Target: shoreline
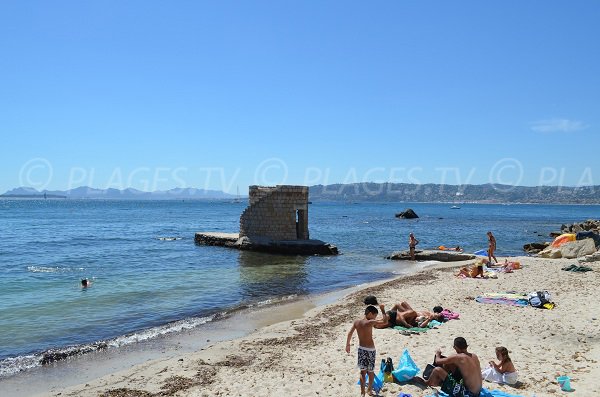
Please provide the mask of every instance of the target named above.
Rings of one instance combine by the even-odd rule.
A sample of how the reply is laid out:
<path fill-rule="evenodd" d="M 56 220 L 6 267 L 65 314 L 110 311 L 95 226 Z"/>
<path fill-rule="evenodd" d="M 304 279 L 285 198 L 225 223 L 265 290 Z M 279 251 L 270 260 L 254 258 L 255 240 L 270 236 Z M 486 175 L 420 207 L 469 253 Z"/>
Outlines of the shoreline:
<path fill-rule="evenodd" d="M 507 346 L 519 373 L 521 387 L 517 388 L 484 382 L 484 387 L 526 396 L 553 396 L 561 393 L 555 378 L 559 375 L 570 375 L 575 397 L 600 394 L 600 387 L 595 380 L 600 374 L 600 335 L 598 329 L 600 322 L 586 305 L 593 301 L 600 282 L 600 263 L 591 263 L 595 271 L 587 273 L 564 272 L 559 269 L 573 260 L 518 257 L 524 267 L 511 274 L 501 274 L 498 279 L 458 279 L 452 276 L 457 263 L 428 267 L 415 274 L 363 286 L 331 303 L 311 308 L 302 317 L 265 326 L 246 336 L 213 344 L 197 351 L 154 360 L 72 387 L 46 391 L 38 396 L 115 396 L 160 394 L 167 396 L 246 396 L 287 394 L 296 396 L 333 395 L 358 395 L 356 360 L 356 337 L 349 356 L 343 351 L 346 334 L 353 320 L 362 316 L 363 307 L 361 300 L 366 294 L 374 294 L 389 307 L 394 302 L 407 299 L 416 309 L 428 308 L 439 303 L 460 313 L 462 317 L 422 334 L 406 336 L 390 329 L 374 331 L 374 337 L 377 348 L 377 362 L 390 355 L 395 362 L 406 347 L 421 370 L 430 362 L 436 348 L 441 347 L 443 352 L 450 353 L 454 336 L 465 336 L 472 352 L 479 356 L 483 367 L 493 356 L 494 346 Z M 476 303 L 473 298 L 479 293 L 512 290 L 523 292 L 548 289 L 557 305 L 553 310 Z M 431 395 L 432 391 L 410 384 L 385 384 L 381 396 L 397 396 L 400 391 L 415 396 Z"/>
<path fill-rule="evenodd" d="M 295 320 L 303 317 L 308 311 L 332 303 L 358 290 L 390 281 L 405 276 L 396 274 L 391 277 L 327 292 L 295 297 L 282 297 L 275 302 L 258 302 L 249 306 L 228 310 L 226 315 L 189 329 L 170 331 L 141 341 L 123 345 L 111 346 L 106 349 L 82 353 L 42 366 L 36 366 L 8 376 L 0 378 L 0 390 L 6 388 L 14 391 L 13 397 L 45 395 L 49 388 L 54 392 L 63 388 L 86 384 L 93 380 L 155 360 L 159 360 L 199 351 L 216 344 L 245 337 L 264 328 L 281 322 Z M 131 335 L 124 335 L 104 342 L 125 338 L 156 329 L 169 327 L 170 323 L 148 330 L 141 330 Z M 421 262 L 422 266 L 431 266 L 431 262 Z M 234 325 L 227 324 L 235 317 Z M 179 323 L 187 320 L 181 320 L 171 324 Z M 95 342 L 82 347 L 100 343 Z M 407 274 L 413 274 L 409 269 Z"/>

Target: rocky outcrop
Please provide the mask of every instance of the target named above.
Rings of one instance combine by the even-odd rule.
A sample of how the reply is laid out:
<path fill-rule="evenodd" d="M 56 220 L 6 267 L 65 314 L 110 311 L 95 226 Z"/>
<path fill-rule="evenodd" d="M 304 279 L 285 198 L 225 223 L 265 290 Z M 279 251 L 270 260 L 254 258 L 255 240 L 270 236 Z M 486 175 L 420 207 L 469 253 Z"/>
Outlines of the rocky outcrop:
<path fill-rule="evenodd" d="M 550 234 L 551 237 L 556 237 L 559 235 L 566 233 L 575 233 L 585 231 L 591 231 L 596 233 L 596 234 L 600 233 L 600 220 L 589 219 L 583 222 L 568 224 L 570 225 L 565 224 L 561 225 L 560 231 L 552 232 Z"/>
<path fill-rule="evenodd" d="M 415 260 L 424 260 L 445 262 L 449 262 L 469 260 L 475 259 L 477 257 L 475 255 L 457 252 L 450 251 L 430 250 L 420 250 L 415 252 Z M 398 251 L 393 253 L 385 259 L 398 260 L 411 260 L 409 251 Z"/>
<path fill-rule="evenodd" d="M 600 251 L 598 251 L 590 255 L 587 255 L 578 259 L 579 262 L 595 262 L 600 261 Z"/>
<path fill-rule="evenodd" d="M 409 208 L 404 211 L 395 214 L 395 215 L 397 218 L 408 219 L 412 219 L 419 218 L 419 216 L 411 209 Z"/>
<path fill-rule="evenodd" d="M 550 244 L 549 242 L 545 242 L 541 243 L 532 242 L 532 243 L 525 244 L 523 247 L 524 251 L 525 251 L 530 254 L 536 254 L 543 250 L 547 248 Z"/>
<path fill-rule="evenodd" d="M 596 252 L 596 247 L 593 239 L 585 239 L 583 240 L 579 240 L 568 242 L 558 247 L 549 247 L 541 251 L 538 256 L 545 258 L 565 258 L 569 259 L 583 257 L 592 254 Z"/>

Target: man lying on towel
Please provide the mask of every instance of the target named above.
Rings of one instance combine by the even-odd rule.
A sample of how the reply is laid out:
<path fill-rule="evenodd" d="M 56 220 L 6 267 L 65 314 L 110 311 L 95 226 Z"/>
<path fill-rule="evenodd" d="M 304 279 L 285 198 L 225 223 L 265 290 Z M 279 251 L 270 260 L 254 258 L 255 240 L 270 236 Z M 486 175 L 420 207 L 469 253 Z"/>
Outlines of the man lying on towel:
<path fill-rule="evenodd" d="M 482 384 L 481 369 L 478 357 L 474 354 L 467 351 L 467 344 L 465 339 L 461 337 L 457 337 L 454 341 L 454 348 L 457 354 L 447 357 L 443 357 L 439 348 L 436 353 L 435 365 L 441 365 L 434 368 L 426 382 L 420 378 L 415 379 L 420 381 L 431 387 L 440 386 L 442 391 L 453 397 L 479 397 L 481 392 Z M 458 381 L 455 374 L 458 370 L 462 376 L 462 380 Z"/>

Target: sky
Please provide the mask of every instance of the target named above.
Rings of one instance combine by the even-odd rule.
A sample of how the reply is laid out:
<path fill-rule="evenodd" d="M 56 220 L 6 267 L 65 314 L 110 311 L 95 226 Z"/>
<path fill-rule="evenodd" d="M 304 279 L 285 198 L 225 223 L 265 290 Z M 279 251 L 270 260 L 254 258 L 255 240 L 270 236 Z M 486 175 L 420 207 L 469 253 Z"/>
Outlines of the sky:
<path fill-rule="evenodd" d="M 193 187 L 244 193 L 249 185 L 301 184 L 305 185 L 364 182 L 544 185 L 574 186 L 600 185 L 600 23 L 600 1 L 527 1 L 484 2 L 480 1 L 228 1 L 3 1 L 0 5 L 0 193 L 19 186 L 53 190 L 82 186 L 163 190 L 178 187 Z"/>

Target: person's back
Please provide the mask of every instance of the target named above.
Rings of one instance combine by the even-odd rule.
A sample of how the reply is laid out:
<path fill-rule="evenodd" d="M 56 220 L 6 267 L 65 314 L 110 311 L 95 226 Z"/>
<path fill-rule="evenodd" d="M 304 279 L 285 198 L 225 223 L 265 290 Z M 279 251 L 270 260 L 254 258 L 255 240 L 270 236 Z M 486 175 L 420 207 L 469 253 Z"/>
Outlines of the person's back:
<path fill-rule="evenodd" d="M 455 354 L 456 359 L 455 363 L 459 370 L 463 378 L 463 381 L 468 390 L 475 394 L 479 393 L 482 387 L 481 368 L 479 358 L 473 353 L 465 352 Z"/>
<path fill-rule="evenodd" d="M 482 382 L 481 369 L 479 359 L 476 355 L 467 351 L 467 345 L 466 340 L 462 337 L 457 337 L 454 341 L 454 347 L 456 354 L 446 357 L 442 356 L 441 350 L 437 349 L 435 362 L 437 366 L 431 373 L 426 382 L 420 378 L 415 377 L 416 380 L 423 382 L 428 386 L 441 386 L 441 390 L 452 397 L 479 397 L 482 386 Z M 460 377 L 456 374 L 460 373 Z"/>

